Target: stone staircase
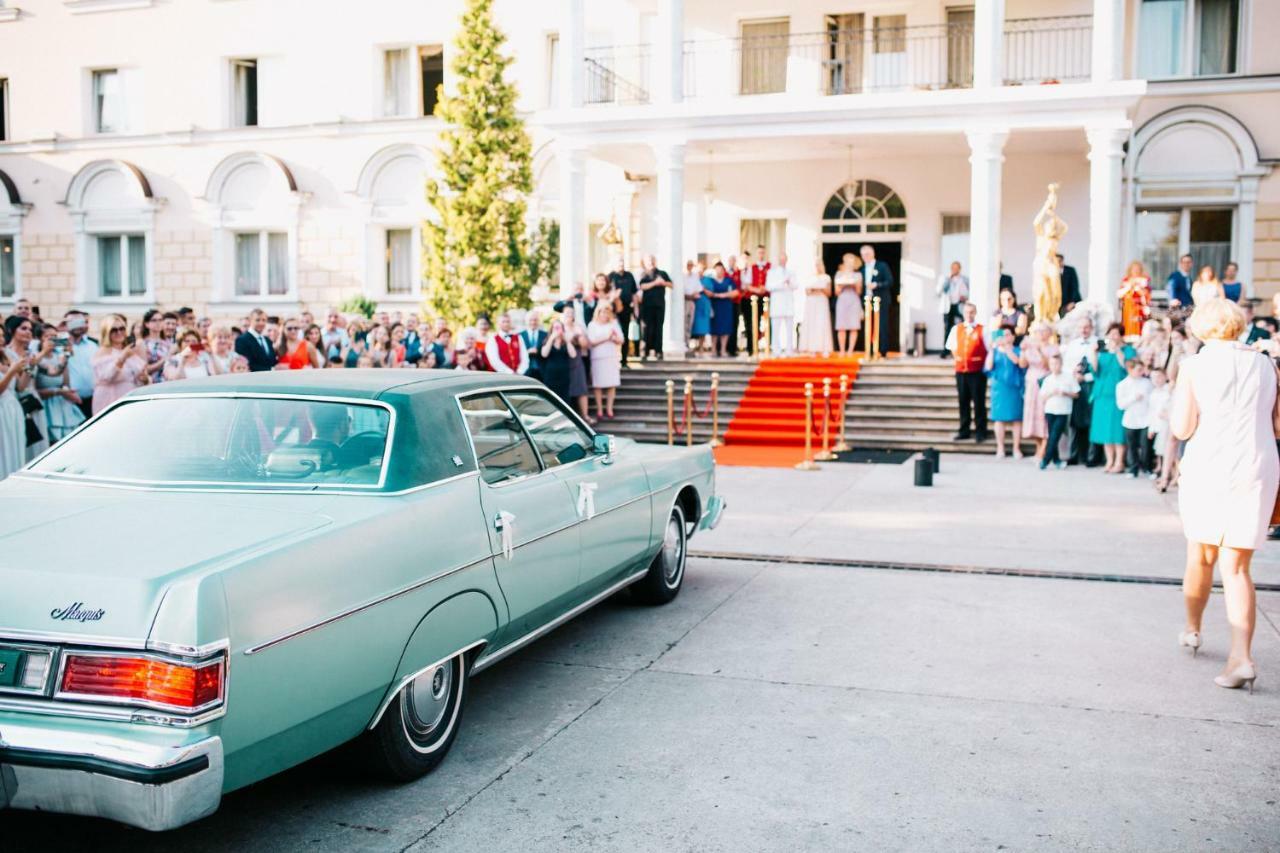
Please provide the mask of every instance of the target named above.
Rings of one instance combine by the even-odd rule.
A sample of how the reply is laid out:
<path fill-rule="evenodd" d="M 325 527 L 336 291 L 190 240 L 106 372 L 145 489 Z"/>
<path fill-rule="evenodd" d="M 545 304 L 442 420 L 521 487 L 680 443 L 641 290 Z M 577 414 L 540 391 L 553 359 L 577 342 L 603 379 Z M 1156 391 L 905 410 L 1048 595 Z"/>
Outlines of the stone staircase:
<path fill-rule="evenodd" d="M 856 449 L 886 448 L 916 450 L 933 447 L 945 452 L 990 453 L 994 452 L 994 442 L 956 441 L 953 437 L 958 429 L 958 405 L 952 361 L 931 356 L 920 358 L 895 358 L 863 363 L 853 387 L 845 411 L 847 440 Z M 1023 448 L 1030 452 L 1032 445 L 1028 442 Z"/>
<path fill-rule="evenodd" d="M 722 437 L 756 367 L 755 363 L 743 360 L 697 359 L 668 359 L 661 362 L 632 362 L 633 368 L 622 371 L 622 383 L 616 395 L 614 420 L 601 422 L 595 426 L 600 431 L 645 442 L 665 443 L 667 439 L 666 397 L 665 382 L 672 379 L 675 386 L 675 410 L 677 426 L 681 421 L 685 376 L 693 376 L 695 406 L 700 411 L 707 408 L 712 371 L 720 373 L 719 413 L 720 433 Z M 695 443 L 705 443 L 711 438 L 711 417 L 693 419 L 693 437 Z M 686 437 L 678 434 L 676 442 L 684 445 Z"/>

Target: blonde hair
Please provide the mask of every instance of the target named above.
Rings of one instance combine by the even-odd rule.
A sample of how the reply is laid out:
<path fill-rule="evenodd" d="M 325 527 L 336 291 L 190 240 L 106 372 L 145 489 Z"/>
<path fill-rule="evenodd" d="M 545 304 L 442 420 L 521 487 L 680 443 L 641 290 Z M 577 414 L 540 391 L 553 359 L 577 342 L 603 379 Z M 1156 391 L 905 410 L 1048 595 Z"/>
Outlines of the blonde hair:
<path fill-rule="evenodd" d="M 1243 311 L 1233 302 L 1225 298 L 1217 297 L 1198 305 L 1187 322 L 1187 326 L 1191 333 L 1201 341 L 1220 340 L 1235 340 L 1245 331 L 1246 321 Z"/>
<path fill-rule="evenodd" d="M 109 314 L 101 320 L 100 329 L 100 344 L 103 348 L 112 349 L 111 340 L 111 327 L 121 324 L 125 326 L 125 331 L 126 337 L 129 333 L 128 328 L 128 323 L 125 317 L 119 314 Z M 122 343 L 121 349 L 127 348 L 127 343 Z"/>
<path fill-rule="evenodd" d="M 616 316 L 610 305 L 602 303 L 598 303 L 593 314 L 593 321 L 597 323 L 607 323 L 613 321 Z"/>

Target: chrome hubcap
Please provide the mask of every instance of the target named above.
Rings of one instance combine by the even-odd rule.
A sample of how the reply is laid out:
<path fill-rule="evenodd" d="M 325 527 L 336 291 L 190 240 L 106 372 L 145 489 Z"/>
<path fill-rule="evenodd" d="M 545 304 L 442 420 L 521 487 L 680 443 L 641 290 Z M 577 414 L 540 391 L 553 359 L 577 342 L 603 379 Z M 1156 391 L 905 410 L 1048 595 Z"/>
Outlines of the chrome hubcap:
<path fill-rule="evenodd" d="M 678 580 L 683 566 L 683 532 L 678 518 L 672 516 L 668 521 L 665 532 L 662 551 L 664 579 L 669 586 L 674 586 Z"/>
<path fill-rule="evenodd" d="M 429 737 L 440 727 L 448 709 L 448 700 L 453 677 L 453 662 L 446 662 L 414 679 L 405 691 L 402 705 L 406 723 L 413 734 L 420 737 Z"/>

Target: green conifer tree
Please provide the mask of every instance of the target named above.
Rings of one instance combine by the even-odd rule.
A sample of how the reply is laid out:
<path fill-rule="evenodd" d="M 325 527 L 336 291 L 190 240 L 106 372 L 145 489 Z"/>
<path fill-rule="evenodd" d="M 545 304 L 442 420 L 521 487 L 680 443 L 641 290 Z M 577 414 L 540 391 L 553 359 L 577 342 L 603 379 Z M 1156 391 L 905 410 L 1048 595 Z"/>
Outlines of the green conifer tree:
<path fill-rule="evenodd" d="M 426 198 L 439 218 L 423 223 L 425 266 L 428 282 L 427 299 L 430 310 L 454 323 L 472 323 L 480 312 L 493 314 L 510 307 L 527 307 L 532 282 L 527 280 L 528 250 L 526 215 L 528 194 L 532 191 L 531 142 L 516 110 L 517 88 L 504 78 L 511 59 L 502 52 L 506 37 L 494 24 L 490 0 L 467 0 L 450 67 L 454 93 L 441 95 L 434 113 L 449 125 L 441 135 L 437 153 L 439 179 L 427 181 Z"/>

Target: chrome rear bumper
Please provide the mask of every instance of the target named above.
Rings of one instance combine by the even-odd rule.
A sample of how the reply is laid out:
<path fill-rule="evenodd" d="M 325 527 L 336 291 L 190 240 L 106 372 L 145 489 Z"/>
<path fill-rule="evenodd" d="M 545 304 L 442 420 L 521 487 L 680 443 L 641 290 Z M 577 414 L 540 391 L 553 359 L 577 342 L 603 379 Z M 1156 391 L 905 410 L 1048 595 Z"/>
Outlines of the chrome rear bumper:
<path fill-rule="evenodd" d="M 173 829 L 213 813 L 219 806 L 223 781 L 223 751 L 220 737 L 176 743 L 140 729 L 136 738 L 60 726 L 50 720 L 37 723 L 0 717 L 0 807 L 101 817 L 149 830 Z"/>
<path fill-rule="evenodd" d="M 706 510 L 703 515 L 698 525 L 698 529 L 710 530 L 714 529 L 720 522 L 727 504 L 719 495 L 712 495 L 707 502 Z"/>

